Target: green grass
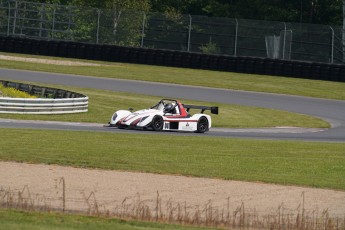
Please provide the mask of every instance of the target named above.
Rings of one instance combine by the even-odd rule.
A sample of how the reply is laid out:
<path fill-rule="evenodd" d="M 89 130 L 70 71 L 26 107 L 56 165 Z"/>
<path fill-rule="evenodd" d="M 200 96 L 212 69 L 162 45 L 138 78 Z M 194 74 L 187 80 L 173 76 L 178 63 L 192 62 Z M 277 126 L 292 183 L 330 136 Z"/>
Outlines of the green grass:
<path fill-rule="evenodd" d="M 345 143 L 325 143 L 289 141 L 270 141 L 190 136 L 150 135 L 147 131 L 147 135 L 64 131 L 0 129 L 0 161 L 11 161 L 65 165 L 78 167 L 108 169 L 180 175 L 273 183 L 337 189 L 345 190 Z M 234 89 L 277 93 L 345 100 L 345 83 L 340 83 L 278 77 L 164 67 L 88 61 L 108 65 L 100 67 L 85 67 L 61 66 L 0 60 L 0 68 L 10 68 L 126 79 L 130 79 Z M 150 229 L 185 229 L 179 226 L 70 215 L 8 211 L 0 210 L 0 229 Z M 62 115 L 10 115 L 0 114 L 1 118 L 107 123 L 114 110 L 132 108 L 139 109 L 153 105 L 160 98 L 131 94 L 96 90 L 62 87 L 85 94 L 90 97 L 89 112 L 84 114 Z M 327 123 L 319 119 L 281 111 L 233 105 L 211 104 L 220 106 L 220 116 L 212 116 L 215 127 L 261 127 L 284 126 L 309 127 L 330 127 Z M 184 101 L 184 103 L 205 104 L 204 102 Z M 60 58 L 50 58 L 48 59 L 71 60 Z"/>
<path fill-rule="evenodd" d="M 108 218 L 95 217 L 76 215 L 66 215 L 55 213 L 50 213 L 28 212 L 9 210 L 0 210 L 0 229 L 7 230 L 13 230 L 17 229 L 26 230 L 43 230 L 47 229 L 66 230 L 78 229 L 83 230 L 85 229 L 90 230 L 94 229 L 97 230 L 132 230 L 169 229 L 197 229 L 197 228 L 174 225 L 162 224 L 147 222 L 130 221 Z"/>
<path fill-rule="evenodd" d="M 106 124 L 115 111 L 121 109 L 127 109 L 131 107 L 137 110 L 150 107 L 157 103 L 162 98 L 156 97 L 125 93 L 119 93 L 108 91 L 64 87 L 63 88 L 85 94 L 89 96 L 89 112 L 77 114 L 55 115 L 26 115 L 0 114 L 0 118 L 24 119 L 37 120 L 67 121 L 80 122 L 93 122 Z M 187 103 L 201 105 L 216 105 L 220 107 L 220 115 L 212 115 L 213 125 L 215 127 L 228 127 L 237 128 L 287 126 L 302 127 L 307 127 L 328 128 L 330 124 L 320 119 L 305 115 L 298 114 L 277 110 L 225 104 L 208 103 L 197 101 L 192 101 L 182 100 L 183 103 Z M 192 110 L 195 112 L 200 112 L 197 110 Z"/>
<path fill-rule="evenodd" d="M 59 73 L 84 75 L 101 77 L 127 79 L 140 80 L 156 82 L 173 83 L 188 85 L 204 86 L 221 88 L 274 93 L 296 95 L 334 99 L 345 100 L 345 83 L 332 82 L 324 81 L 270 76 L 245 74 L 226 72 L 201 70 L 144 65 L 120 63 L 102 62 L 92 62 L 104 64 L 106 66 L 63 66 L 34 63 L 30 63 L 17 61 L 10 61 L 0 60 L 0 68 L 8 68 Z M 41 56 L 23 55 L 16 55 L 14 56 L 37 57 Z M 77 60 L 71 59 L 53 58 L 60 60 Z M 1 53 L 8 55 L 15 55 L 13 54 Z"/>
<path fill-rule="evenodd" d="M 259 181 L 271 183 L 307 186 L 345 190 L 345 143 L 323 143 L 295 141 L 285 141 L 251 140 L 194 136 L 152 135 L 147 132 L 143 135 L 138 134 L 59 131 L 0 129 L 0 161 L 13 161 L 74 166 L 79 167 L 144 172 L 214 178 L 248 181 Z"/>

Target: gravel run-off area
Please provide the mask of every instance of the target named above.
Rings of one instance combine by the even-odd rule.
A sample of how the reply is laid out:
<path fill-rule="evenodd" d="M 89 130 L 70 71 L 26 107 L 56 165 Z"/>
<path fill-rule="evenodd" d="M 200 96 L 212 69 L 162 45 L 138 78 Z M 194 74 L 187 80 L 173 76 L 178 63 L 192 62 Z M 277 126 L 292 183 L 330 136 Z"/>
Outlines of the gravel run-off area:
<path fill-rule="evenodd" d="M 300 211 L 303 205 L 307 213 L 317 212 L 321 213 L 327 209 L 331 217 L 343 218 L 345 213 L 345 192 L 326 189 L 322 189 L 248 182 L 222 180 L 169 175 L 161 175 L 145 173 L 116 171 L 67 167 L 55 165 L 32 164 L 11 162 L 0 162 L 0 190 L 22 191 L 24 187 L 29 188 L 23 195 L 40 198 L 50 198 L 48 204 L 53 208 L 61 208 L 62 184 L 61 178 L 65 179 L 65 187 L 66 209 L 70 210 L 85 211 L 90 207 L 86 199 L 92 195 L 92 201 L 97 200 L 97 205 L 103 210 L 113 210 L 124 202 L 134 203 L 139 199 L 154 208 L 158 193 L 163 205 L 167 201 L 177 203 L 186 204 L 190 207 L 201 207 L 208 203 L 220 209 L 225 209 L 229 204 L 230 210 L 235 210 L 243 203 L 247 212 L 255 212 L 261 215 L 274 214 L 281 205 L 286 213 L 296 213 Z"/>

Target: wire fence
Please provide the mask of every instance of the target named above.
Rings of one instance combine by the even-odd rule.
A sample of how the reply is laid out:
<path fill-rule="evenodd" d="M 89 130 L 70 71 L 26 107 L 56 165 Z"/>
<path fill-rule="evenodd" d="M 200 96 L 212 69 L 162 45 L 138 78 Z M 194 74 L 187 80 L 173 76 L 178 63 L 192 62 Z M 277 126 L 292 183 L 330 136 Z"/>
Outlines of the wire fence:
<path fill-rule="evenodd" d="M 308 61 L 341 64 L 345 63 L 345 32 L 341 27 L 321 25 L 238 19 L 175 14 L 149 13 L 127 10 L 86 8 L 67 5 L 44 4 L 18 0 L 0 0 L 0 35 L 16 36 L 52 40 L 57 40 L 117 45 L 122 46 L 173 50 L 225 55 L 238 56 L 266 57 L 275 59 Z"/>

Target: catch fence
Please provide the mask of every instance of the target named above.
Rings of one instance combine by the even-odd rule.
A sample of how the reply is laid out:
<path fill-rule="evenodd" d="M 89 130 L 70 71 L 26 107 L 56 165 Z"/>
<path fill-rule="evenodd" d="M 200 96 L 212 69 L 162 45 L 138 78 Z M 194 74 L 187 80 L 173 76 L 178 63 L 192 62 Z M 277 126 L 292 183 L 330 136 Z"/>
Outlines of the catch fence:
<path fill-rule="evenodd" d="M 76 6 L 48 4 L 17 0 L 1 0 L 0 5 L 0 35 L 25 37 L 39 39 L 62 41 L 84 42 L 98 44 L 104 44 L 133 47 L 173 50 L 235 56 L 245 56 L 289 60 L 296 60 L 340 64 L 345 64 L 345 33 L 340 26 L 334 26 L 266 21 L 225 18 L 175 14 L 149 13 L 127 10 L 85 8 Z"/>

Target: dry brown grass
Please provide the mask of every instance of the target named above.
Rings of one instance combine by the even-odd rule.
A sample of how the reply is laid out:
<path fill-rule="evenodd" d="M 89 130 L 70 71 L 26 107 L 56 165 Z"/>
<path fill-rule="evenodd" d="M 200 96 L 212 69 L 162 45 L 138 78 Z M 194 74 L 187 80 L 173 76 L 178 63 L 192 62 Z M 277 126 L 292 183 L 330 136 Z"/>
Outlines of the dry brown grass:
<path fill-rule="evenodd" d="M 65 178 L 60 178 L 56 180 L 61 193 L 57 193 L 55 197 L 46 197 L 42 195 L 31 193 L 28 186 L 24 186 L 22 190 L 17 190 L 0 188 L 0 207 L 7 209 L 16 209 L 30 211 L 55 211 L 59 212 L 85 214 L 93 216 L 102 216 L 126 219 L 174 224 L 188 225 L 206 227 L 252 229 L 263 229 L 312 230 L 321 229 L 326 230 L 341 229 L 345 230 L 345 216 L 336 218 L 330 216 L 327 210 L 318 210 L 308 211 L 304 205 L 304 193 L 301 194 L 302 201 L 298 208 L 297 213 L 291 213 L 284 208 L 284 202 L 280 205 L 268 215 L 261 215 L 255 210 L 247 210 L 244 203 L 234 209 L 230 207 L 230 196 L 226 202 L 226 208 L 221 208 L 214 206 L 210 200 L 202 206 L 189 206 L 187 201 L 183 202 L 175 202 L 171 199 L 166 201 L 162 200 L 158 191 L 154 200 L 143 200 L 138 193 L 135 198 L 126 198 L 119 202 L 115 201 L 108 201 L 107 204 L 112 203 L 116 203 L 115 208 L 110 210 L 105 208 L 105 203 L 99 202 L 95 192 L 81 194 L 83 198 L 79 202 L 85 203 L 87 208 L 79 210 L 66 209 L 66 205 L 69 201 L 66 197 Z M 51 204 L 55 202 L 59 202 L 58 207 Z"/>

